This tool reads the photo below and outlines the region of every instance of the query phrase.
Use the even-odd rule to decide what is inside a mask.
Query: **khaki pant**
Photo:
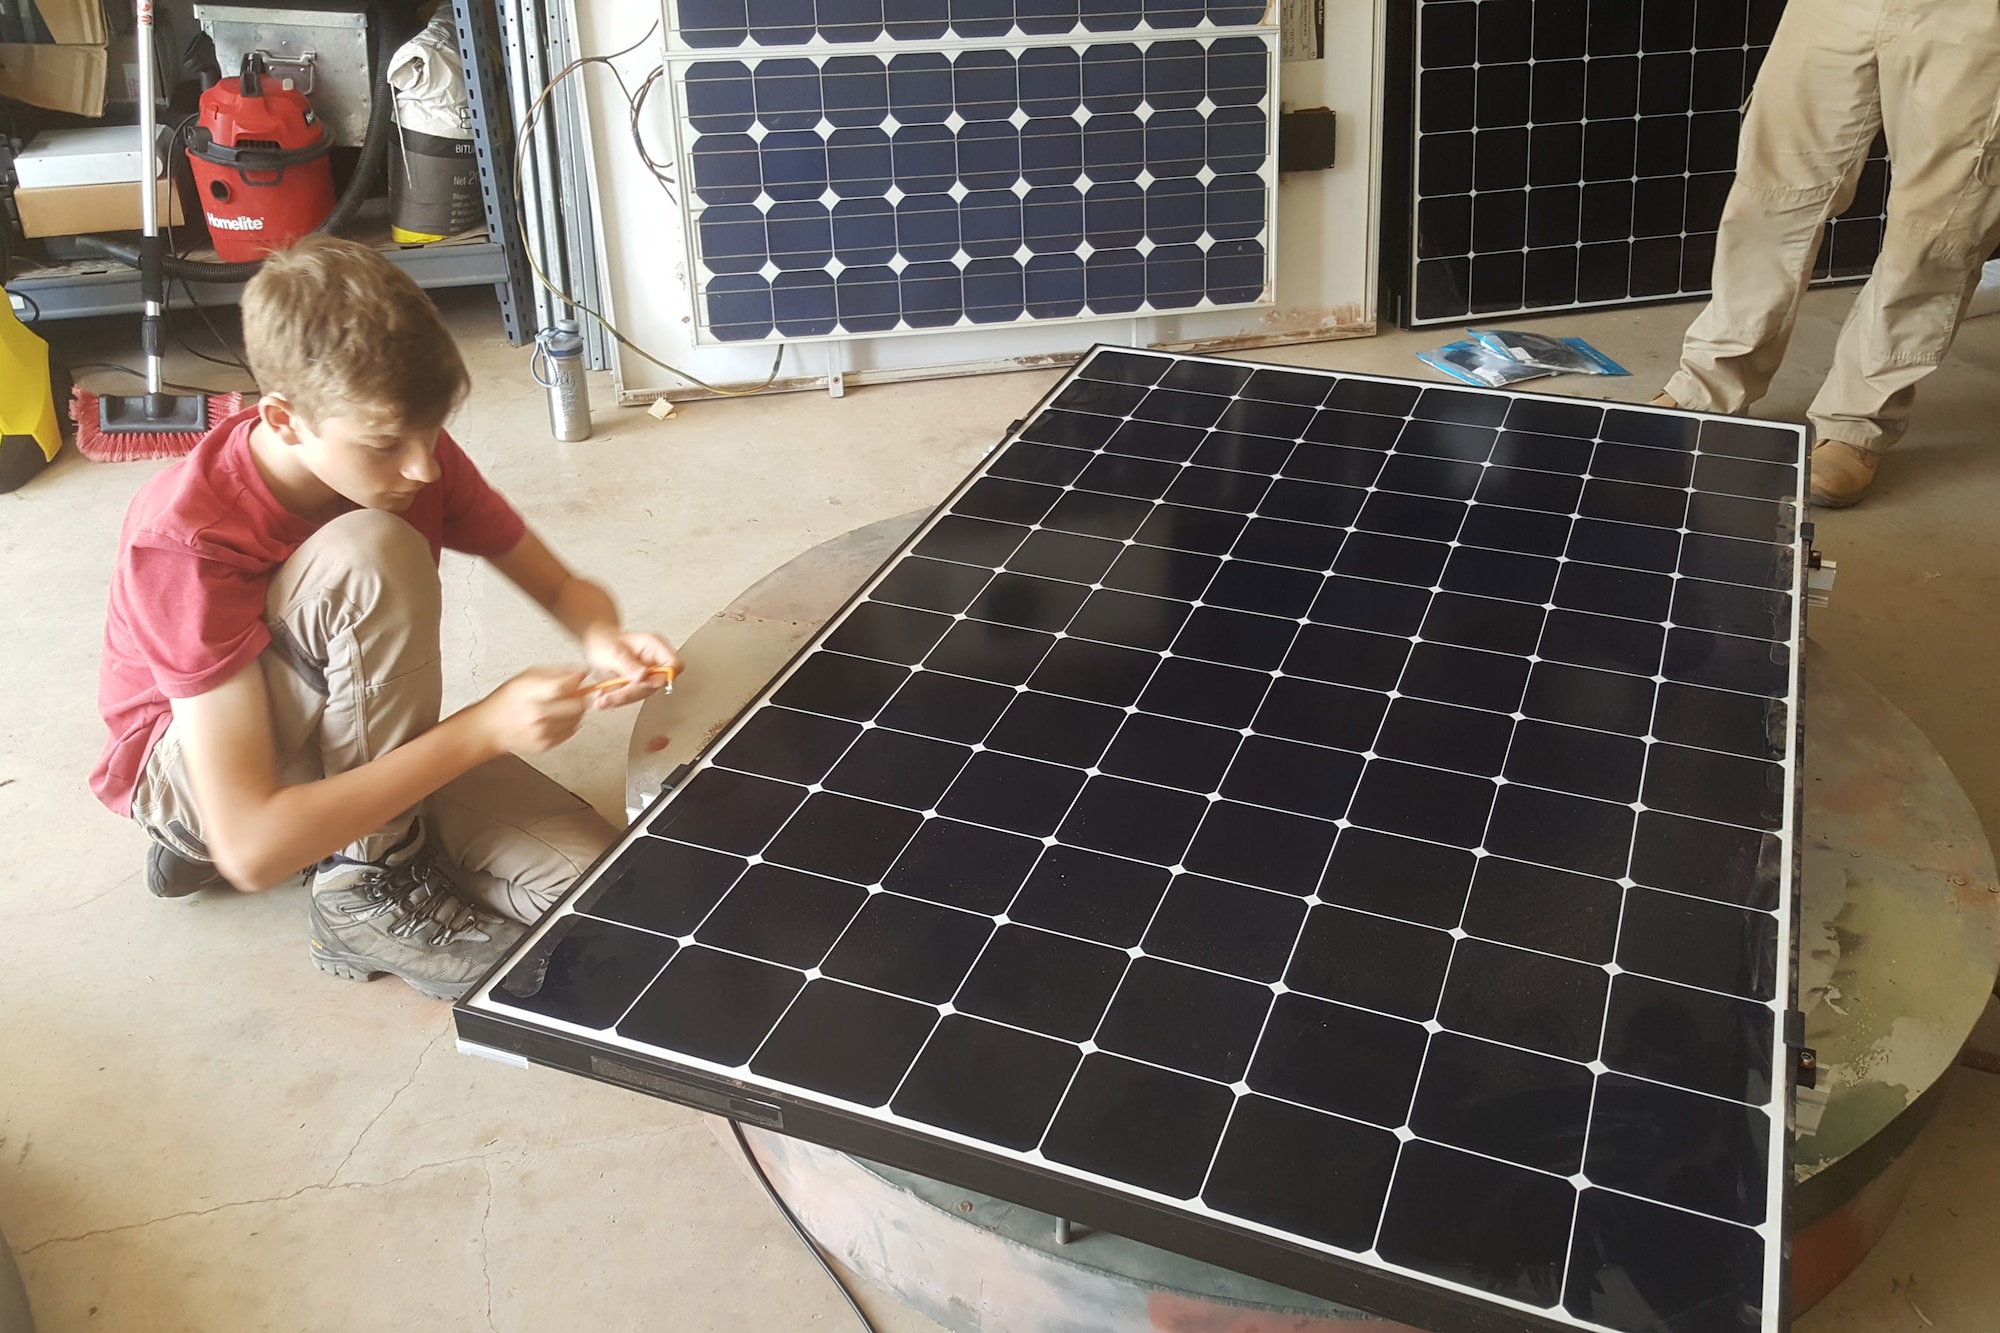
[[[381,512],[358,511],[330,521],[299,548],[272,579],[265,618],[273,641],[261,657],[283,783],[302,783],[365,765],[437,723],[442,692],[439,635],[442,588],[425,539],[400,518]],[[525,924],[539,916],[616,836],[616,831],[585,802],[516,756],[508,755],[465,773],[413,809],[342,850],[350,859],[378,860],[405,835],[418,816],[468,899]],[[156,839],[187,856],[209,859],[175,723],[154,746],[134,797],[133,816]]]
[[[1809,413],[1818,435],[1876,453],[1889,449],[1905,431],[1916,385],[1942,363],[1986,258],[2000,239],[2000,4],[1993,0],[1790,0],[1759,75],[1740,143],[1737,173],[1718,233],[1711,302],[1688,331],[1680,369],[1665,389],[1678,403],[1694,409],[1740,414],[1764,395],[1782,360],[1827,219],[1850,204],[1869,147],[1879,128],[1887,137],[1893,173],[1883,248],[1841,331],[1833,366]]]

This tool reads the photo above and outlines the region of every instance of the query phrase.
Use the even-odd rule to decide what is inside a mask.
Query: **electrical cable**
[[[69,363],[66,369],[72,372],[87,370],[108,370],[124,373],[142,381],[146,380],[146,373],[121,364],[104,362]],[[182,384],[162,380],[163,387],[185,392],[212,395],[241,392],[237,390]]]
[[[563,80],[588,65],[605,65],[631,105],[635,97],[612,61],[642,47],[659,28],[657,19],[642,37],[628,47],[607,56],[583,56],[572,61],[548,80],[526,111],[518,129],[515,147],[513,188],[518,224],[525,236],[527,229],[527,207],[523,186],[528,147],[543,107]],[[522,249],[529,268],[540,285],[569,306],[590,316],[622,346],[650,363],[705,390],[721,396],[746,396],[765,391],[776,381],[787,345],[780,342],[770,371],[763,382],[745,388],[729,388],[712,384],[658,357],[626,335],[608,317],[563,289],[542,270],[530,246]],[[650,157],[641,146],[641,156],[651,163]]]
[[[869,1333],[878,1332],[848,1286],[832,1267],[819,1248],[778,1193],[750,1148],[740,1123],[732,1119],[728,1123],[745,1160],[765,1192],[805,1247],[840,1292],[862,1327]]]
[[[234,346],[219,330],[207,311],[195,297],[185,277],[172,277],[163,287],[162,320],[169,333],[183,351],[199,359],[216,365],[239,370],[255,379],[244,358],[236,353]],[[187,304],[194,308],[211,335],[228,355],[228,359],[219,358],[196,349],[173,324],[171,318],[171,293],[174,282],[179,282]],[[189,127],[198,121],[199,113],[190,113],[175,125],[168,144],[167,157],[168,180],[172,180],[182,141]],[[162,219],[168,253],[176,258],[185,258],[185,252],[179,247],[169,209]]]

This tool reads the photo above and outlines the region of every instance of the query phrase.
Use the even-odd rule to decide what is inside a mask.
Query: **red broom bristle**
[[[78,451],[93,461],[112,462],[179,457],[191,451],[204,436],[198,432],[160,433],[105,432],[101,426],[98,396],[81,388],[74,388],[70,405],[70,417],[77,427],[75,442]],[[208,396],[208,419],[211,425],[240,410],[243,398],[241,393],[232,392]]]

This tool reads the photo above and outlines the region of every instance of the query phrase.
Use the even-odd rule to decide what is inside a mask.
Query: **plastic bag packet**
[[[1552,336],[1538,333],[1510,330],[1468,330],[1472,337],[1497,354],[1504,355],[1522,364],[1552,372],[1623,376],[1630,373],[1581,338]]]
[[[1525,364],[1473,338],[1454,342],[1419,354],[1421,360],[1448,375],[1463,382],[1481,387],[1498,388],[1526,380],[1544,377],[1555,372]]]

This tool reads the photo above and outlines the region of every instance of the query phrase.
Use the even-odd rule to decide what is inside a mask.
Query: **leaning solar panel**
[[[1264,0],[1086,0],[962,0],[794,0],[673,0],[670,8],[672,33],[687,46],[700,49],[798,46],[817,40],[833,45],[882,41],[925,42],[1160,30],[1209,29],[1256,26],[1264,22]]]
[[[685,198],[700,338],[722,342],[852,335],[1253,305],[1267,301],[1273,169],[1269,34],[1010,48],[701,60],[674,68],[691,187]]]
[[[1411,29],[1400,34],[1406,58],[1392,60],[1406,125],[1389,136],[1391,152],[1410,155],[1409,241],[1389,270],[1404,299],[1403,319],[1412,324],[1707,293],[1718,225],[1734,173],[1741,113],[1783,7],[1782,0],[1474,0],[1420,0],[1394,11]],[[1888,186],[1886,152],[1879,140],[1849,208],[1829,225],[1815,271],[1821,279],[1866,274],[1880,245]]]
[[[666,794],[457,1016],[464,1036],[958,1182],[1430,1328],[1780,1329],[1792,935],[1802,429],[1181,356],[1097,349]]]

